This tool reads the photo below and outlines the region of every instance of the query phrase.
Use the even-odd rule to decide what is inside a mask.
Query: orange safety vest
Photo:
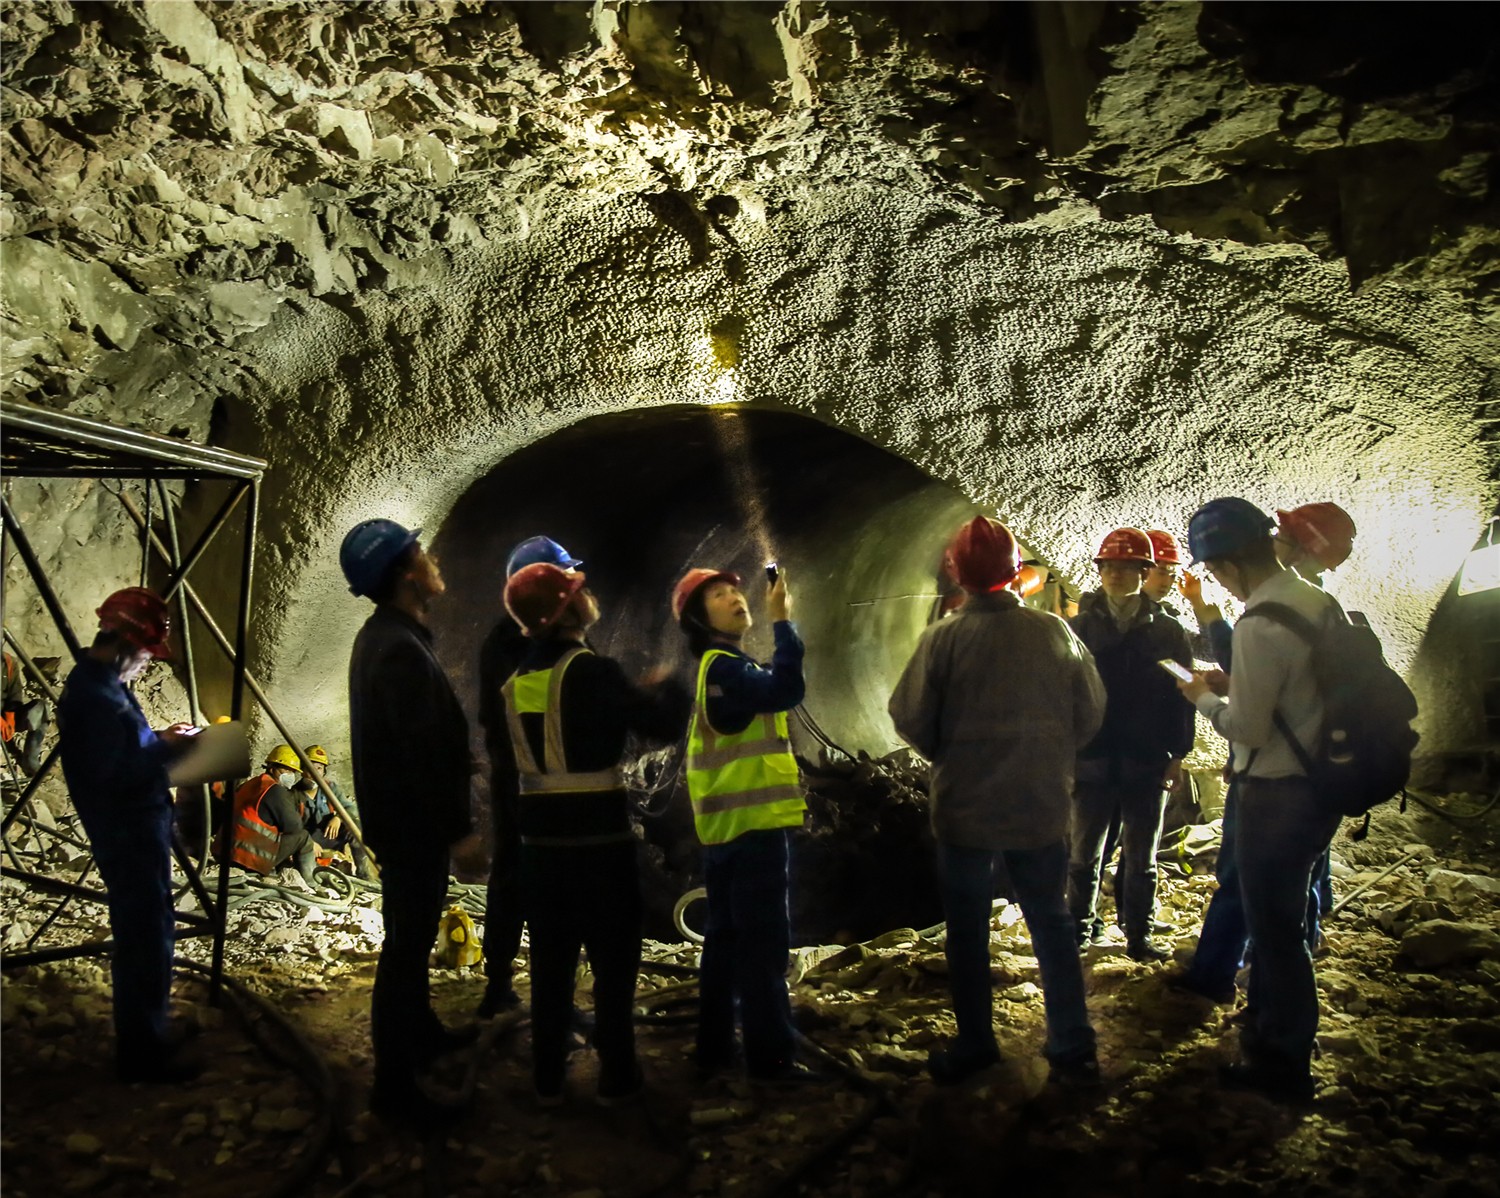
[[[8,710],[0,714],[0,739],[7,743],[13,741],[15,734],[15,712]],[[8,692],[19,668],[14,658],[8,653],[3,653],[4,679],[4,690]]]
[[[232,827],[233,842],[231,856],[233,863],[260,874],[269,874],[273,868],[278,854],[281,834],[277,827],[263,820],[260,815],[260,805],[265,796],[277,783],[271,774],[263,774],[246,782],[235,794]]]

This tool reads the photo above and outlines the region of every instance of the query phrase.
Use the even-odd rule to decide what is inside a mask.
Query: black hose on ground
[[[232,978],[220,975],[220,984],[231,999],[231,1005],[247,1034],[267,1056],[285,1065],[307,1084],[319,1101],[320,1111],[308,1149],[291,1173],[275,1187],[265,1191],[266,1198],[293,1198],[306,1193],[331,1149],[338,1147],[340,1151],[340,1166],[346,1177],[352,1170],[350,1161],[344,1152],[345,1144],[333,1114],[337,1100],[336,1086],[324,1060],[300,1032],[271,1004]],[[173,965],[176,970],[194,975],[205,982],[212,977],[210,968],[180,957]],[[278,1042],[263,1035],[249,1013],[252,1009],[260,1019],[274,1025],[282,1041]],[[300,1060],[290,1060],[285,1050],[287,1042],[293,1046]]]

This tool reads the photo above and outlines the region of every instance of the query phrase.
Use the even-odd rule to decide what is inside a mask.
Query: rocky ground
[[[472,1114],[430,1145],[390,1131],[364,1110],[369,1082],[368,1003],[381,923],[378,893],[339,883],[337,897],[236,886],[227,969],[245,995],[215,1009],[197,975],[184,975],[177,1000],[203,1026],[200,1044],[211,1065],[201,1080],[183,1088],[121,1087],[110,1075],[108,976],[101,960],[72,960],[7,972],[3,992],[3,1187],[14,1198],[61,1194],[342,1194],[699,1195],[928,1195],[1014,1193],[1396,1194],[1448,1198],[1500,1194],[1494,1129],[1500,1108],[1500,811],[1453,821],[1414,805],[1406,815],[1383,808],[1368,839],[1336,843],[1335,890],[1341,901],[1317,968],[1324,1001],[1318,1099],[1304,1111],[1217,1089],[1214,1068],[1234,1052],[1230,1009],[1175,995],[1163,985],[1169,966],[1136,965],[1117,942],[1089,950],[1087,970],[1106,1083],[1096,1094],[1059,1093],[1044,1084],[1037,968],[1016,908],[998,908],[992,938],[997,1022],[1006,1062],[958,1089],[935,1089],[922,1070],[928,1048],[952,1033],[940,932],[897,929],[856,945],[799,948],[792,968],[794,1005],[821,1083],[771,1092],[731,1078],[700,1084],[689,1060],[695,945],[649,942],[641,982],[641,1046],[650,1082],[644,1105],[605,1109],[594,1105],[595,1057],[585,1048],[574,1056],[568,1106],[544,1113],[532,1101],[525,1019],[496,1020],[472,1057],[447,1061],[433,1085],[473,1092]],[[1179,959],[1189,953],[1212,885],[1213,825],[1203,826],[1163,855],[1163,909]],[[4,949],[19,952],[57,901],[6,877],[3,890]],[[484,985],[479,969],[433,969],[435,1003],[451,1023],[471,1012]],[[104,921],[103,907],[75,900],[37,943],[92,937]],[[69,849],[23,831],[10,839],[18,859],[70,878]],[[1484,805],[1476,793],[1432,800],[1447,813],[1466,817]],[[206,962],[208,941],[186,940],[182,957]],[[453,896],[476,906],[483,895],[457,885]]]

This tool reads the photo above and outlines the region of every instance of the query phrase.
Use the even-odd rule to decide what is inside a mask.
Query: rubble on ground
[[[1235,1054],[1231,1010],[1168,991],[1166,967],[1131,962],[1117,931],[1085,957],[1106,1085],[1094,1094],[1063,1093],[1045,1083],[1040,982],[1019,909],[1001,902],[992,920],[991,955],[1002,1063],[958,1088],[935,1088],[924,1071],[927,1051],[953,1034],[940,928],[896,928],[856,944],[807,946],[794,952],[792,1001],[820,1082],[778,1090],[733,1075],[699,1080],[691,1063],[696,945],[648,942],[639,987],[639,1046],[650,1084],[646,1105],[605,1109],[592,1104],[598,1069],[591,1050],[574,1053],[566,1107],[545,1113],[533,1101],[525,1021],[501,1028],[476,1059],[447,1061],[435,1084],[456,1088],[473,1076],[475,1111],[449,1131],[440,1155],[374,1121],[364,1108],[369,1084],[368,1001],[381,928],[377,894],[311,903],[307,894],[253,898],[231,913],[229,973],[271,1000],[320,1052],[339,1088],[333,1118],[346,1132],[350,1174],[329,1163],[310,1193],[330,1198],[368,1171],[390,1196],[442,1191],[459,1195],[767,1195],[780,1192],[846,1196],[990,1194],[1002,1174],[1015,1192],[1274,1194],[1405,1194],[1427,1198],[1500,1195],[1500,1166],[1493,1138],[1500,1088],[1500,818],[1453,825],[1415,807],[1405,815],[1382,807],[1367,840],[1335,843],[1335,895],[1346,905],[1330,920],[1317,974],[1323,1000],[1317,1101],[1304,1112],[1217,1088],[1215,1067]],[[307,1082],[263,1056],[230,1016],[205,1005],[201,986],[180,983],[178,993],[203,1023],[210,1071],[187,1088],[124,1088],[109,1078],[109,978],[103,961],[74,959],[6,975],[3,996],[3,1181],[7,1195],[239,1194],[250,1175],[268,1192],[310,1148],[321,1109]],[[1210,893],[1215,842],[1211,824],[1170,839],[1162,855],[1161,913],[1179,962],[1189,955]],[[471,1013],[485,984],[481,969],[433,970],[435,1002],[451,1024]],[[0,897],[8,939],[29,937],[57,902],[6,878]],[[103,934],[103,906],[75,901],[47,933],[90,922]],[[183,941],[184,954],[202,959],[207,941]],[[588,1005],[591,979],[580,973],[580,1004]],[[1477,806],[1453,795],[1455,811]]]

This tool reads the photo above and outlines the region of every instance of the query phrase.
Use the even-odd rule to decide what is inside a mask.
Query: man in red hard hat
[[[608,1105],[628,1098],[640,1090],[643,1079],[635,1054],[632,1007],[640,959],[643,910],[639,888],[636,843],[621,766],[630,733],[658,743],[675,743],[686,726],[690,703],[684,688],[666,682],[649,688],[631,684],[618,663],[589,649],[585,634],[599,620],[600,608],[582,572],[541,561],[517,569],[505,587],[505,607],[526,635],[528,645],[517,671],[502,684],[501,696],[509,737],[494,767],[516,771],[518,782],[516,813],[523,906],[530,932],[531,1006],[534,1082],[539,1102],[551,1107],[564,1101],[568,1027],[573,1018],[575,979],[580,948],[586,953],[594,978],[594,1044],[600,1059],[598,1099]]]
[[[729,1068],[734,1063],[736,1008],[742,1025],[746,1071],[752,1081],[795,1082],[812,1076],[794,1057],[795,1037],[785,976],[790,951],[788,830],[803,825],[806,808],[785,714],[804,698],[803,645],[790,619],[791,601],[782,571],[765,593],[776,645],[769,670],[752,659],[741,646],[753,623],[737,574],[698,567],[687,572],[673,590],[672,609],[698,662],[685,771],[696,831],[702,844],[708,915],[700,974],[700,1007],[696,1060],[704,1076]]]
[[[1313,502],[1288,510],[1276,510],[1277,528],[1273,538],[1278,560],[1307,581],[1321,587],[1323,573],[1337,568],[1351,555],[1356,531],[1355,523],[1345,510],[1334,502]]]
[[[1097,909],[1104,847],[1112,821],[1118,816],[1121,830],[1121,863],[1117,874],[1116,897],[1126,935],[1128,955],[1137,960],[1163,960],[1169,955],[1152,941],[1157,873],[1155,856],[1165,804],[1164,795],[1181,783],[1181,761],[1192,750],[1195,714],[1158,661],[1168,658],[1191,670],[1193,661],[1187,635],[1181,625],[1141,591],[1155,557],[1151,539],[1144,530],[1122,526],[1105,535],[1094,560],[1100,572],[1100,589],[1083,596],[1071,627],[1092,653],[1109,697],[1103,725],[1095,738],[1080,752],[1076,773],[1069,898],[1081,943],[1102,941],[1105,927]]]
[[[65,781],[88,836],[96,865],[107,889],[113,946],[112,967],[117,1073],[126,1082],[171,1083],[190,1080],[201,1072],[201,1064],[184,1056],[168,1019],[175,938],[171,872],[172,799],[166,769],[197,729],[183,722],[153,732],[129,687],[152,660],[169,657],[170,616],[166,603],[147,588],[133,587],[112,593],[98,608],[99,632],[69,675],[59,705],[60,756]]]
[[[959,528],[947,551],[948,571],[970,596],[957,613],[926,628],[888,704],[897,733],[932,763],[931,811],[947,922],[947,954],[957,1039],[929,1055],[929,1071],[939,1083],[955,1083],[1000,1060],[993,1020],[988,930],[997,866],[1003,861],[1032,938],[1046,999],[1048,1056],[1053,1081],[1070,1084],[1098,1082],[1095,1040],[1086,1009],[1083,976],[1066,896],[1071,778],[1076,753],[1097,732],[1103,713],[1104,691],[1088,652],[1060,617],[1023,606],[1015,590],[1020,564],[1014,539],[999,521],[979,516]],[[1038,705],[1032,691],[1044,688],[1049,700]]]

